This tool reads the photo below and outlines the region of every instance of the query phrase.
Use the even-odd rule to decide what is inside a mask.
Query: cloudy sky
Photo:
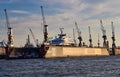
[[[49,37],[53,37],[57,35],[60,31],[59,32],[59,28],[63,27],[64,29],[64,33],[66,33],[68,37],[74,38],[73,37],[73,28],[75,28],[75,21],[76,21],[82,34],[83,41],[88,45],[89,45],[89,39],[88,26],[92,27],[91,28],[91,31],[93,43],[94,46],[97,46],[98,36],[98,32],[100,36],[100,43],[102,47],[103,38],[102,40],[102,33],[100,23],[100,19],[104,20],[103,21],[104,28],[106,29],[107,39],[111,46],[112,41],[111,38],[112,34],[111,27],[111,21],[115,22],[114,23],[115,31],[116,42],[117,46],[120,46],[120,9],[119,11],[120,5],[120,0],[0,0],[0,41],[4,40],[7,41],[7,31],[6,27],[4,9],[7,9],[10,25],[13,29],[14,37],[14,42],[15,46],[24,46],[25,43],[27,38],[27,35],[30,34],[31,41],[34,45],[34,42],[30,33],[29,28],[31,28],[35,36],[35,38],[39,40],[39,42],[42,42],[43,40],[42,22],[41,11],[40,7],[41,5],[44,7],[44,11],[46,19],[46,21],[48,25],[49,33]],[[75,32],[76,39],[77,41],[77,32]]]

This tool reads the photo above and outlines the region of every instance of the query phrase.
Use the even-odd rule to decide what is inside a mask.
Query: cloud
[[[23,10],[12,10],[9,12],[19,14],[29,14],[31,13]]]
[[[0,4],[5,3],[13,3],[18,1],[20,0],[0,0]]]

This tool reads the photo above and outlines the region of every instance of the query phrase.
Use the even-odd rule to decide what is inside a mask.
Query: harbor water
[[[104,56],[100,57],[79,57],[65,58],[61,58],[43,59],[25,59],[7,60],[1,59],[0,62],[0,77],[120,77],[120,56]]]

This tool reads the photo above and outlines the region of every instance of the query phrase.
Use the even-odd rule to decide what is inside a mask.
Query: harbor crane
[[[75,32],[74,27],[73,30],[73,35],[75,46],[76,44]]]
[[[4,9],[6,19],[7,31],[8,39],[7,46],[9,47],[13,47],[14,46],[13,43],[14,38],[13,34],[12,29],[10,26],[10,24],[8,18],[7,11],[8,10]]]
[[[30,27],[29,31],[30,31],[34,41],[37,47],[39,47],[38,41],[39,40],[35,39],[35,37],[32,30],[31,29]]]
[[[116,48],[115,39],[115,33],[114,29],[113,22],[111,22],[112,32],[112,37],[111,37],[113,42],[112,43],[112,48]]]
[[[47,30],[48,26],[46,23],[45,17],[44,14],[43,7],[41,5],[41,10],[43,23],[44,29],[43,27],[44,38],[44,42],[46,42],[47,44],[48,40],[48,28]]]
[[[98,34],[98,47],[100,47],[100,43],[99,36],[99,32]]]
[[[102,38],[103,36],[103,47],[107,47],[107,43],[106,39],[107,41],[106,31],[103,26],[102,20],[100,20],[101,28],[103,34]]]
[[[90,26],[88,27],[89,29],[89,40],[90,44],[89,47],[93,47],[92,43],[92,39],[91,34]]]
[[[75,25],[77,30],[78,36],[79,44],[80,48],[82,45],[82,41],[81,32],[78,27],[77,22],[75,22]]]

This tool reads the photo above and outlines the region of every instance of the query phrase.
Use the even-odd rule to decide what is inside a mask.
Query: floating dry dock
[[[12,48],[0,48],[0,55],[1,53],[0,57],[3,58],[9,58],[7,59],[12,58],[50,58],[65,57],[74,57],[89,56],[105,56],[116,55],[120,55],[120,49],[115,49],[115,50],[111,55],[110,50],[109,52],[107,48],[99,47],[101,48],[93,47],[95,48],[90,47],[86,47],[70,46],[57,46],[51,45],[47,46],[43,45],[43,46],[40,47],[42,48],[16,48],[18,47],[14,48],[16,47]]]
[[[96,48],[82,47],[68,46],[51,46],[53,45],[49,46],[47,50],[45,55],[43,56],[46,58],[62,57],[72,57],[87,56],[109,56],[109,51],[105,48]]]

